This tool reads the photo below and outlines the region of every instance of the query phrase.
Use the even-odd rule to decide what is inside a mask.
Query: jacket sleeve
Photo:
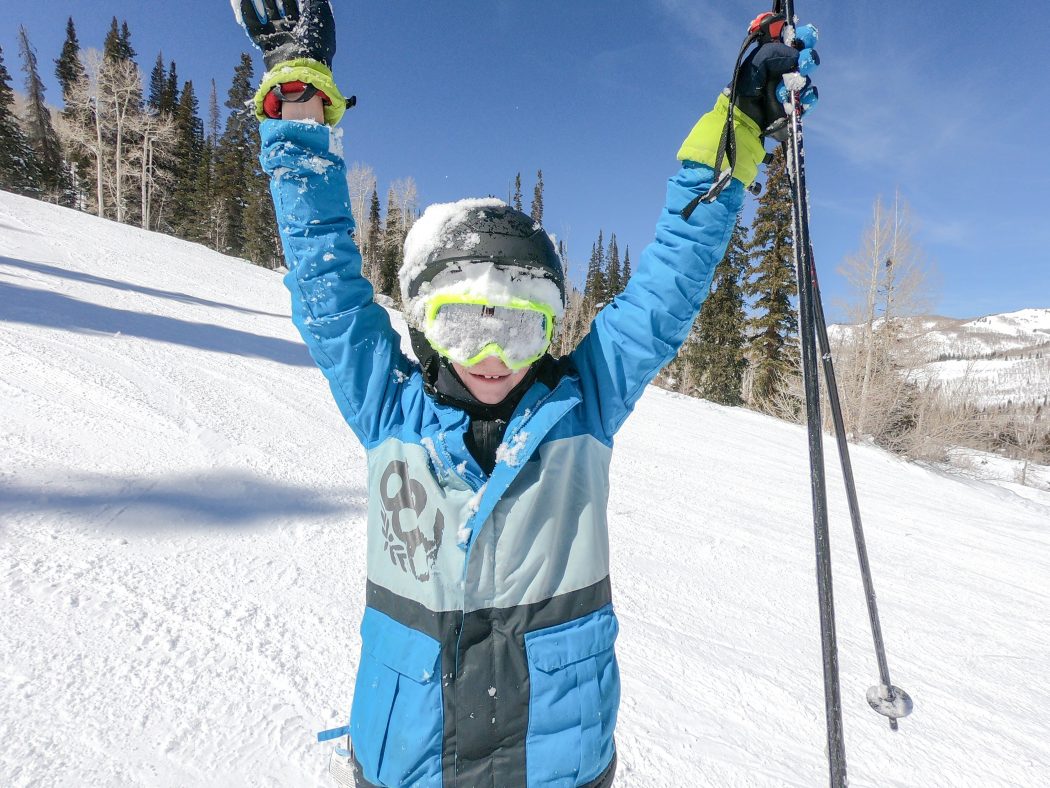
[[[372,285],[361,275],[361,256],[352,236],[354,228],[338,132],[316,123],[269,120],[261,124],[262,145],[261,164],[271,178],[271,192],[288,270],[284,282],[291,294],[292,317],[314,360],[328,380],[342,414],[366,447],[377,442],[394,430],[399,414],[400,389],[410,372],[411,364],[400,350],[400,335],[392,329],[387,312],[374,302]]]
[[[700,203],[686,222],[680,211],[698,194],[708,190],[714,171],[708,166],[687,161],[676,175],[669,180],[666,205],[657,224],[655,240],[646,247],[624,291],[597,314],[588,333],[571,356],[583,386],[585,400],[597,404],[598,428],[609,441],[625,420],[649,382],[673,358],[686,338],[709,289],[715,268],[722,260],[743,202],[743,185],[734,179],[713,203]]]

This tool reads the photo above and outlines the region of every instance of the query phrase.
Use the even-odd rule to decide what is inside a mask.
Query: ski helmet
[[[565,289],[563,265],[551,239],[538,222],[497,198],[467,200],[430,206],[413,226],[406,237],[404,263],[399,272],[402,297],[410,323],[419,328],[427,297],[440,290],[469,290],[472,277],[476,278],[473,295],[491,296],[497,304],[501,296],[525,298],[545,304],[560,318],[564,311]]]

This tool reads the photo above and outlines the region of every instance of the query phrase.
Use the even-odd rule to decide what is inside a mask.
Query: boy
[[[730,237],[744,193],[764,155],[759,132],[784,111],[770,96],[799,53],[779,44],[780,65],[754,58],[748,113],[736,112],[737,160],[734,179],[713,202],[701,203],[687,222],[680,210],[709,188],[728,101],[725,96],[696,126],[679,153],[684,168],[669,181],[667,206],[626,290],[598,314],[589,333],[571,355],[556,360],[547,351],[565,303],[563,268],[547,234],[528,217],[496,200],[471,200],[428,208],[407,237],[400,287],[420,365],[409,362],[360,268],[338,140],[329,131],[346,107],[329,71],[336,41],[329,0],[239,0],[239,17],[270,68],[255,100],[263,142],[262,163],[269,174],[287,262],[294,320],[343,413],[369,454],[368,578],[360,660],[349,725],[321,735],[327,739],[349,734],[358,786],[610,786],[617,766],[613,737],[620,688],[614,646],[618,628],[611,604],[606,513],[611,440],[648,384],[684,342]]]

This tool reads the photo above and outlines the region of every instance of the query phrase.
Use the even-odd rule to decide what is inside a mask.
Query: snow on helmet
[[[559,323],[564,313],[565,289],[563,265],[551,239],[538,222],[498,199],[485,198],[430,205],[413,226],[405,239],[404,262],[399,272],[402,299],[410,326],[422,330],[427,300],[436,294],[485,299],[490,305],[504,305],[514,298],[548,306]]]

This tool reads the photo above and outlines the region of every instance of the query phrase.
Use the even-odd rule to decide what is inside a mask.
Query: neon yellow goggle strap
[[[539,360],[548,350],[552,342],[555,320],[554,312],[548,305],[519,298],[512,298],[505,303],[493,304],[485,298],[446,294],[439,294],[428,299],[425,316],[425,328],[429,329],[434,323],[438,313],[444,305],[459,304],[499,307],[537,312],[544,316],[545,342],[537,353],[525,359],[517,359],[509,357],[502,346],[495,342],[488,343],[474,355],[468,358],[460,358],[449,349],[435,342],[426,329],[424,333],[433,348],[441,355],[465,366],[471,366],[480,362],[488,356],[495,355],[512,371],[517,371]]]

